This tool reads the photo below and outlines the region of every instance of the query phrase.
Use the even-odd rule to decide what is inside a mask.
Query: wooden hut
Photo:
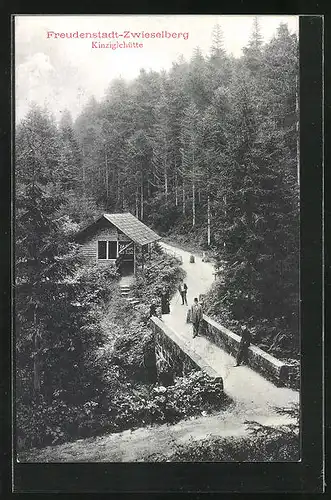
[[[75,239],[81,246],[80,251],[80,255],[85,262],[116,266],[122,274],[135,274],[137,267],[137,257],[140,256],[140,260],[143,268],[145,256],[149,253],[152,244],[162,238],[130,213],[115,213],[113,214],[104,214],[96,220],[78,232]]]

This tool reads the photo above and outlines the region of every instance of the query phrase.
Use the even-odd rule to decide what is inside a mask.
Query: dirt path
[[[255,414],[269,417],[273,414],[277,420],[278,416],[275,412],[275,407],[288,407],[299,402],[299,392],[286,388],[279,388],[248,367],[244,366],[235,367],[235,359],[205,338],[200,336],[193,339],[192,332],[192,325],[186,323],[187,306],[181,305],[181,300],[178,292],[173,298],[170,305],[171,313],[163,316],[162,320],[179,335],[183,338],[188,346],[208,361],[208,362],[223,378],[225,391],[242,409],[242,417]],[[214,277],[213,273],[214,269],[212,264],[203,262],[201,257],[195,256],[195,263],[189,263],[190,253],[162,242],[160,243],[166,252],[180,256],[182,260],[182,266],[186,273],[186,281],[188,288],[187,300],[190,307],[195,297],[201,293],[205,293],[213,283]]]
[[[174,425],[162,425],[140,428],[133,431],[129,430],[114,434],[110,434],[95,438],[81,439],[74,442],[61,445],[46,447],[41,450],[34,450],[21,456],[19,460],[22,463],[26,461],[31,462],[135,462],[150,461],[149,456],[159,453],[166,457],[170,457],[174,450],[174,444],[183,444],[192,439],[197,440],[210,436],[217,437],[230,437],[239,438],[249,434],[248,426],[242,422],[241,414],[234,408],[230,408],[226,411],[213,416],[197,417],[182,421]],[[256,416],[255,421],[265,425],[275,425],[272,418]],[[287,424],[293,422],[291,418],[284,416],[279,416],[277,425]]]

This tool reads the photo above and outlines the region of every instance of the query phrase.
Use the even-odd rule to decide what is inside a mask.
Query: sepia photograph
[[[17,463],[182,462],[300,462],[301,458],[300,381],[301,338],[300,333],[299,15],[14,15],[14,210],[13,214],[14,302],[14,443]]]

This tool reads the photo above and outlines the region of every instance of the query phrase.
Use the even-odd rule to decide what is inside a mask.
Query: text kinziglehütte
[[[165,30],[157,32],[147,32],[143,31],[137,32],[133,32],[129,30],[124,30],[121,32],[114,31],[108,32],[81,32],[77,31],[73,32],[61,32],[47,31],[47,38],[56,39],[60,38],[87,39],[111,39],[124,40],[157,38],[160,39],[181,39],[188,40],[189,32],[173,32]]]

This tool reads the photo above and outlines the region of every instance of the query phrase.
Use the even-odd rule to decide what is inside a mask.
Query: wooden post
[[[144,246],[141,246],[142,262],[142,272],[144,269]]]
[[[134,267],[134,275],[136,275],[136,246],[134,241],[133,244],[133,251]]]

